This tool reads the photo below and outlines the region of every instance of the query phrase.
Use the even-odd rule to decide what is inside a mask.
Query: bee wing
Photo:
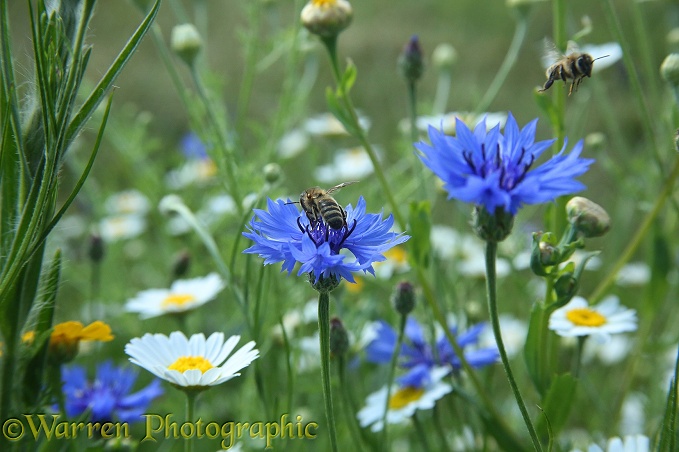
[[[326,193],[330,194],[342,188],[355,183],[360,182],[358,181],[351,181],[349,182],[345,182],[337,185],[333,187],[326,190]]]
[[[541,61],[543,68],[546,69],[550,67],[550,66],[564,57],[564,55],[550,39],[544,37],[543,44],[543,51]]]
[[[569,55],[573,53],[580,52],[579,46],[578,45],[575,41],[569,40],[567,44],[566,53],[566,55]]]

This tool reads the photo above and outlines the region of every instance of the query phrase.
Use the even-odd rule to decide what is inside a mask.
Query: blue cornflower
[[[383,219],[381,214],[367,214],[365,201],[362,196],[354,209],[351,205],[346,207],[346,224],[339,229],[330,228],[322,219],[312,222],[290,202],[268,199],[267,204],[268,210],[254,209],[254,215],[243,235],[256,243],[243,252],[256,254],[265,259],[264,265],[282,262],[282,269],[291,273],[297,262],[302,263],[297,274],[312,273],[315,285],[321,277],[339,280],[343,278],[350,282],[355,282],[352,273],[359,271],[374,273],[373,263],[385,260],[383,253],[391,248],[408,240],[409,236],[390,231],[394,222],[392,214]],[[348,250],[352,256],[342,250]]]
[[[459,371],[462,365],[453,348],[445,335],[441,335],[437,340],[434,349],[426,340],[421,326],[414,318],[408,317],[404,334],[406,339],[399,352],[399,365],[409,371],[397,380],[402,385],[421,387],[429,376],[430,370],[435,367],[442,366],[448,366],[454,371]],[[397,333],[389,324],[383,321],[379,321],[376,326],[375,337],[366,348],[366,357],[368,361],[375,363],[389,363],[397,342]],[[497,362],[499,357],[498,350],[494,347],[465,350],[464,357],[471,367],[476,368]],[[456,328],[450,329],[461,349],[476,345],[479,341],[479,337],[485,326],[484,322],[473,326],[465,332],[458,334]]]
[[[116,421],[129,423],[143,420],[141,415],[146,412],[151,401],[155,398],[163,394],[160,381],[155,379],[146,387],[134,393],[130,394],[137,376],[134,370],[123,367],[116,367],[109,360],[98,365],[96,371],[96,377],[92,383],[87,380],[86,371],[84,367],[74,365],[62,368],[62,377],[66,414],[70,417],[78,417],[89,409],[91,413],[91,420],[95,422],[105,422]]]
[[[485,118],[472,131],[460,120],[456,118],[456,137],[451,137],[430,126],[428,131],[431,145],[416,142],[415,147],[423,153],[419,157],[425,165],[444,182],[444,187],[451,197],[483,207],[492,215],[500,208],[513,216],[525,204],[537,204],[551,201],[560,196],[576,193],[586,187],[574,179],[586,172],[594,159],[579,158],[583,148],[582,141],[578,142],[568,155],[564,154],[567,142],[561,151],[544,163],[534,167],[536,161],[556,140],[535,141],[537,118],[520,130],[514,118],[510,112],[502,135],[499,125],[487,131]]]
[[[189,132],[184,135],[181,139],[180,143],[180,147],[182,152],[187,159],[204,159],[208,157],[206,145],[202,141],[195,133]]]

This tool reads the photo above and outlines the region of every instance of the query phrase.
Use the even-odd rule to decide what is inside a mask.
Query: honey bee
[[[352,181],[350,182],[345,182],[328,189],[323,189],[319,187],[313,187],[308,189],[301,193],[299,203],[312,223],[323,219],[330,228],[338,230],[347,225],[346,220],[346,213],[343,209],[330,194],[342,188],[359,181]]]
[[[579,52],[574,42],[569,42],[567,51],[567,55],[563,55],[558,52],[553,45],[547,44],[549,48],[546,55],[549,60],[554,62],[547,68],[546,72],[547,80],[542,88],[537,91],[543,92],[550,88],[555,81],[562,80],[566,85],[568,80],[572,80],[569,91],[569,97],[575,89],[576,92],[579,85],[585,77],[591,77],[593,62],[611,55],[605,55],[594,59],[590,54]]]

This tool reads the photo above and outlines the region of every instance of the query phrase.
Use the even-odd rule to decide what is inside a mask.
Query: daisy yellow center
[[[410,403],[420,399],[424,393],[424,389],[407,386],[396,391],[391,397],[389,401],[389,409],[393,409],[395,410],[400,409],[406,406]]]
[[[208,360],[203,357],[199,356],[183,356],[178,358],[175,362],[168,366],[168,370],[176,370],[182,373],[189,370],[197,369],[204,373],[210,369],[214,367]]]
[[[312,3],[315,6],[325,7],[326,6],[331,6],[335,4],[336,2],[336,0],[312,0],[311,4]]]
[[[162,301],[161,306],[165,308],[173,306],[180,307],[195,300],[197,298],[193,295],[189,294],[171,294]]]
[[[405,250],[401,247],[396,246],[383,254],[389,259],[393,260],[400,264],[403,264],[407,262],[407,255]]]
[[[579,308],[568,311],[566,315],[567,319],[577,326],[585,326],[596,327],[601,326],[607,322],[606,317],[597,312],[587,308]]]

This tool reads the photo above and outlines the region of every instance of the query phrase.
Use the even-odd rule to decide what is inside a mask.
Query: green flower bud
[[[453,67],[456,62],[458,57],[457,52],[453,46],[446,43],[442,43],[437,46],[434,50],[432,57],[432,61],[434,66],[439,70],[448,70]]]
[[[348,334],[340,319],[335,317],[330,320],[329,344],[330,352],[333,357],[345,355],[349,349],[349,339]]]
[[[323,38],[328,38],[336,36],[350,24],[353,16],[353,10],[349,2],[345,0],[311,0],[302,10],[300,15],[302,24],[312,33],[318,35]]]
[[[660,69],[660,73],[663,79],[670,84],[675,87],[679,87],[679,53],[672,53],[667,56],[662,63]]]
[[[413,285],[406,281],[402,281],[396,287],[392,298],[395,309],[403,316],[407,315],[413,310],[415,303],[415,293]]]
[[[530,266],[532,271],[539,276],[546,276],[548,272],[546,267],[551,267],[560,263],[561,261],[561,254],[556,242],[555,234],[549,233],[545,233],[537,232],[533,234],[533,239]]]
[[[339,286],[340,280],[333,275],[327,278],[321,276],[317,282],[315,282],[315,276],[313,272],[309,272],[308,275],[309,281],[313,288],[320,293],[328,293],[330,292]]]
[[[558,306],[563,306],[575,296],[579,288],[578,280],[574,277],[572,273],[565,273],[559,277],[554,284],[554,288],[557,298],[556,302]]]
[[[544,2],[547,0],[506,0],[507,7],[516,11],[523,15],[525,15],[530,12],[531,8],[538,3]]]
[[[587,238],[602,236],[610,229],[610,218],[606,211],[599,205],[584,197],[573,197],[566,205],[568,220],[578,232]]]
[[[266,182],[270,183],[270,184],[275,182],[279,180],[281,175],[281,168],[279,164],[275,163],[270,163],[265,165],[263,169],[264,175]]]
[[[404,48],[400,56],[399,55],[398,65],[402,76],[409,82],[415,82],[420,79],[424,71],[424,66],[422,50],[419,41],[418,37],[414,34]]]
[[[472,227],[477,236],[483,240],[489,242],[500,242],[507,238],[512,230],[515,217],[501,208],[497,208],[494,214],[490,214],[484,206],[475,206],[472,213]]]
[[[194,25],[190,24],[182,24],[174,27],[171,36],[171,48],[187,65],[192,66],[196,57],[201,50],[203,45],[203,42],[201,37]]]

